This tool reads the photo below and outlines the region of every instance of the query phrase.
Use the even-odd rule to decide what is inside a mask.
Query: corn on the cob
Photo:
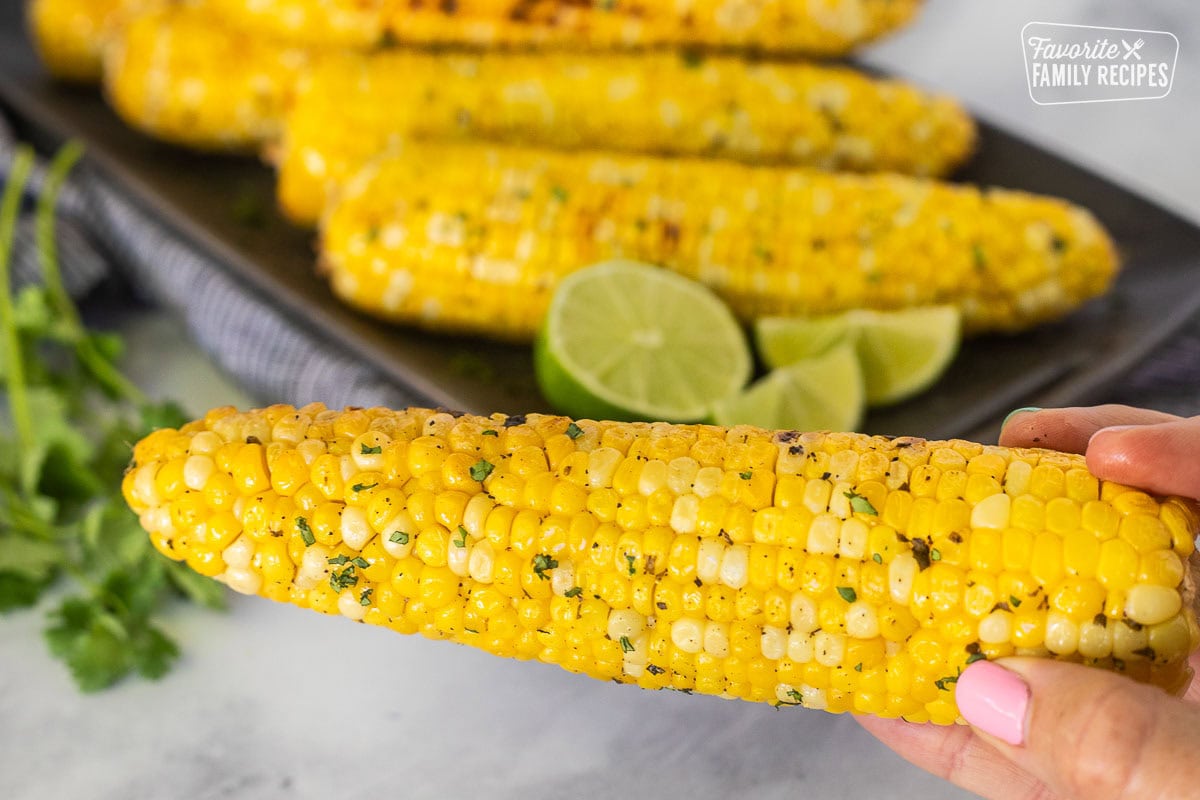
[[[208,0],[232,26],[304,44],[372,46],[388,42],[479,47],[582,49],[625,49],[668,46],[750,50],[763,53],[798,54],[819,57],[840,56],[909,22],[920,7],[919,0],[693,0],[681,3],[645,3],[622,0],[584,3],[550,0],[364,0]]]
[[[286,124],[279,161],[281,206],[296,220],[310,223],[319,217],[327,190],[341,184],[366,161],[405,136],[435,139],[480,138],[569,149],[583,148],[727,158],[754,163],[774,163],[860,171],[893,171],[922,175],[944,175],[967,158],[976,136],[971,119],[954,100],[929,95],[899,81],[873,79],[852,70],[791,62],[756,62],[723,56],[698,60],[667,53],[622,56],[486,54],[456,55],[395,51],[326,59],[306,76]]]
[[[221,408],[180,429],[155,432],[137,445],[123,492],[160,551],[235,589],[411,633],[473,645],[495,654],[548,662],[602,679],[769,702],[949,724],[957,721],[953,682],[972,660],[1017,655],[1052,657],[1113,669],[1176,691],[1191,677],[1186,658],[1199,642],[1189,565],[1200,517],[1193,501],[1157,498],[1092,477],[1081,456],[917,439],[658,424],[579,421],[553,416],[462,416],[422,409],[329,411],[319,404],[239,413]]]
[[[283,46],[217,23],[206,8],[181,6],[137,14],[124,23],[105,50],[104,85],[112,106],[130,124],[161,139],[202,149],[250,150],[279,135],[281,122],[299,76],[313,56],[303,48]]]
[[[625,257],[665,266],[705,283],[727,299],[738,316],[830,313],[857,307],[885,309],[928,304],[958,304],[968,331],[1015,330],[1062,315],[1109,286],[1118,262],[1107,233],[1087,211],[1060,200],[998,189],[987,190],[891,175],[861,176],[743,165],[713,160],[668,159],[410,142],[355,176],[323,221],[320,250],[335,292],[347,302],[385,319],[517,340],[533,337],[558,280],[570,271],[607,258]]]
[[[27,6],[28,18],[35,46],[43,63],[54,76],[62,79],[89,83],[99,81],[101,74],[101,57],[104,44],[113,34],[125,17],[141,9],[155,4],[157,0],[31,0]]]

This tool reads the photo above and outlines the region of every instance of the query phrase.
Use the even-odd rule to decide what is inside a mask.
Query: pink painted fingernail
[[[1021,745],[1024,741],[1027,712],[1030,700],[1030,689],[1018,675],[998,665],[982,659],[969,666],[959,677],[955,687],[956,700],[961,714],[970,723],[987,733],[1013,745]]]

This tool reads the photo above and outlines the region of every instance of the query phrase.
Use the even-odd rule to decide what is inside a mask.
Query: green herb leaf
[[[457,530],[458,536],[452,540],[454,545],[457,547],[462,548],[466,547],[467,542],[468,532],[464,527],[460,525]]]
[[[857,599],[857,595],[854,588],[845,586],[840,586],[836,588],[836,590],[840,597],[848,603],[854,603]]]
[[[377,487],[379,482],[375,482],[377,483],[365,484],[359,483],[355,484],[351,487],[353,492],[361,492],[369,490]]]
[[[744,471],[739,473],[739,477],[743,480],[749,481],[753,478],[753,471]]]
[[[976,652],[968,656],[966,660],[966,664],[969,665],[977,661],[986,659],[986,655],[980,652]]]
[[[494,465],[483,459],[481,459],[470,468],[470,474],[472,479],[478,482],[482,482],[494,471]]]
[[[1009,601],[1012,607],[1015,608],[1019,607],[1021,604],[1021,600],[1014,595],[1010,595]]]
[[[493,429],[486,429],[481,434],[485,436],[498,437],[499,435],[498,431]]]
[[[863,513],[875,516],[878,516],[878,512],[866,497],[860,495],[853,491],[848,491],[843,493],[849,500],[852,511],[859,513]]]
[[[872,560],[877,564],[882,564],[883,559],[880,553],[873,553]]]
[[[375,455],[382,454],[382,445],[373,446],[369,446],[364,443],[360,445],[360,451],[361,455]]]
[[[584,434],[584,430],[573,421],[568,424],[565,432],[568,437],[573,440],[577,439]]]
[[[307,518],[303,517],[296,517],[296,524],[302,539],[306,546],[312,546],[316,540],[314,535],[309,525]]]
[[[541,580],[549,580],[549,576],[545,574],[547,570],[555,569],[560,565],[552,556],[544,554],[536,554],[533,559],[533,564],[535,573]]]
[[[931,561],[936,562],[940,561],[942,559],[942,555],[939,549],[935,548],[930,550],[929,556]]]
[[[389,540],[394,543],[405,545],[409,543],[410,539],[410,535],[406,532],[397,530],[391,533]]]
[[[624,653],[629,653],[634,651],[635,647],[628,636],[620,636],[619,642]]]
[[[582,587],[575,586],[565,592],[563,596],[570,598],[579,597],[582,593]]]

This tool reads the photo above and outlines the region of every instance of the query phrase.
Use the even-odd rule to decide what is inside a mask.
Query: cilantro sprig
[[[159,554],[121,497],[119,486],[130,456],[130,444],[156,428],[183,424],[185,416],[174,403],[153,403],[116,367],[123,347],[117,337],[88,330],[63,285],[55,241],[55,210],[62,185],[83,151],[71,142],[56,155],[48,169],[36,211],[35,237],[44,283],[12,293],[9,268],[14,232],[23,194],[33,168],[33,152],[27,147],[18,148],[0,203],[0,381],[4,389],[0,418],[0,613],[48,603],[46,640],[52,654],[65,663],[81,691],[99,691],[133,672],[154,680],[164,674],[179,655],[178,647],[157,622],[169,599],[178,595],[212,608],[224,606],[220,585]]]

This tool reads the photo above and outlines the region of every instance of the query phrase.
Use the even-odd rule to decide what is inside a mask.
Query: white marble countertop
[[[129,681],[97,696],[81,696],[43,646],[39,611],[0,618],[0,794],[11,800],[187,798],[573,798],[646,797],[669,798],[959,798],[965,794],[901,762],[845,717],[619,687],[567,674],[553,667],[502,660],[454,645],[373,629],[256,599],[236,597],[224,616],[182,607],[168,616],[167,627],[184,645],[184,657],[162,682]],[[1195,141],[1200,105],[1200,11],[1188,0],[1159,0],[1135,5],[1111,0],[1007,1],[931,0],[918,24],[871,51],[870,62],[961,96],[978,112],[1090,165],[1200,220],[1200,178]],[[1018,33],[1031,20],[1170,30],[1182,41],[1175,90],[1163,101],[1038,108],[1028,98]],[[152,392],[185,398],[196,413],[215,405],[249,403],[162,314],[128,311],[119,320],[131,342],[130,371]]]

